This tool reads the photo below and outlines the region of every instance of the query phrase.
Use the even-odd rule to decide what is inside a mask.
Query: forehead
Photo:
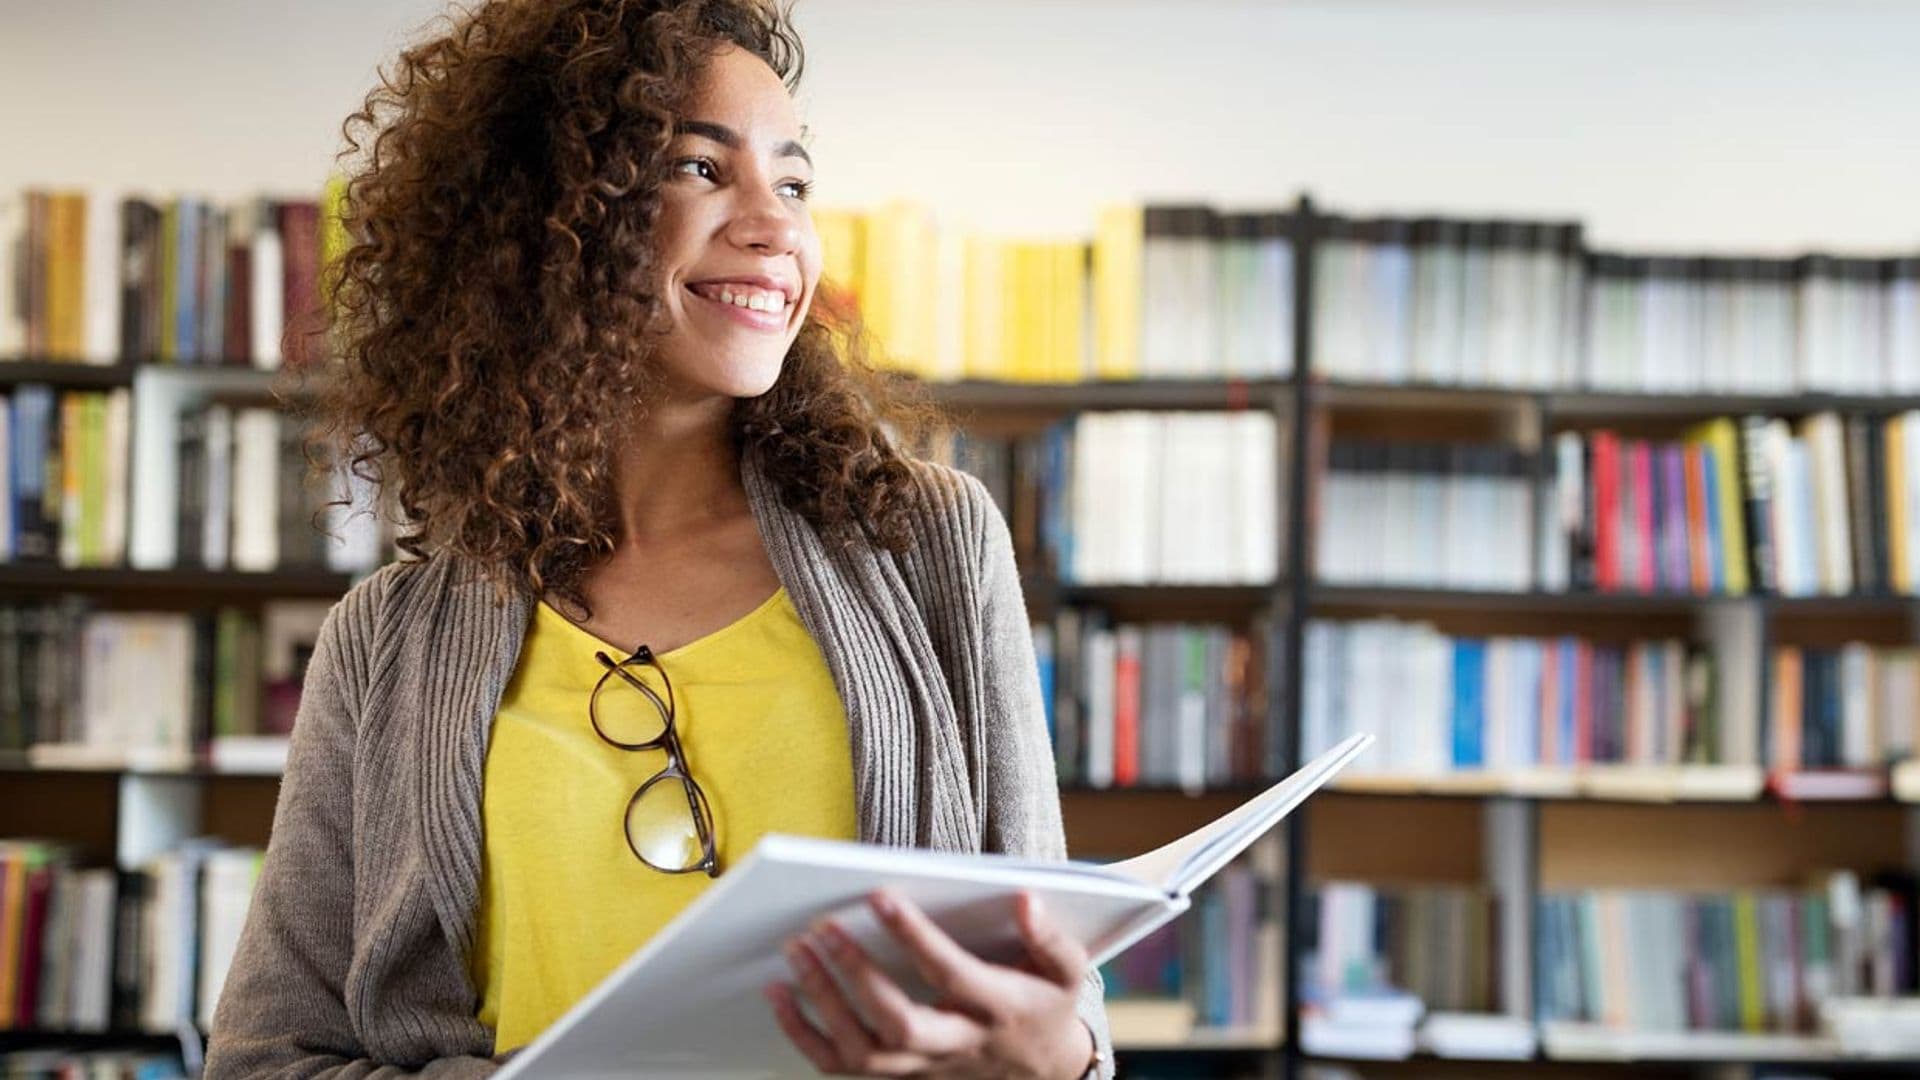
[[[753,138],[796,138],[801,128],[792,98],[776,73],[758,56],[730,43],[711,59],[686,97],[686,118],[717,122]]]

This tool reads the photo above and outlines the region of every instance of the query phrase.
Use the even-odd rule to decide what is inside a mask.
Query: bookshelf
[[[1920,407],[1914,393],[1649,391],[1465,382],[1372,381],[1328,375],[1316,350],[1323,271],[1319,241],[1374,236],[1365,225],[1327,216],[1304,196],[1285,213],[1294,259],[1283,298],[1297,375],[1153,377],[1073,383],[966,379],[930,382],[933,396],[962,429],[1003,437],[1033,436],[1071,417],[1136,410],[1268,415],[1275,421],[1276,571],[1267,580],[1226,583],[1085,582],[1059,572],[1038,534],[1024,548],[1023,585],[1036,623],[1070,608],[1099,610],[1117,623],[1175,620],[1243,626],[1260,620],[1277,674],[1261,704],[1271,774],[1298,767],[1309,700],[1309,636],[1315,622],[1391,618],[1426,623],[1446,635],[1740,642],[1756,661],[1739,677],[1754,724],[1767,714],[1775,687],[1765,662],[1777,647],[1904,646],[1920,641],[1920,597],[1873,590],[1831,595],[1541,588],[1535,575],[1545,541],[1532,518],[1521,523],[1526,588],[1324,580],[1315,562],[1331,440],[1497,444],[1533,453],[1533,466],[1515,479],[1533,507],[1549,500],[1555,480],[1546,455],[1556,434],[1612,428],[1660,437],[1718,416],[1886,415]],[[1705,765],[1482,769],[1434,774],[1357,773],[1303,807],[1284,827],[1282,1014],[1266,1025],[1172,1037],[1115,1026],[1116,1047],[1144,1068],[1178,1054],[1203,1056],[1209,1067],[1302,1077],[1341,1061],[1380,1075],[1686,1075],[1701,1062],[1761,1074],[1779,1063],[1837,1072],[1920,1068],[1920,1054],[1862,1064],[1816,1036],[1700,1033],[1634,1041],[1565,1021],[1539,1027],[1540,1045],[1520,1062],[1450,1059],[1423,1052],[1404,1062],[1377,1062],[1305,1053],[1300,1010],[1310,891],[1326,881],[1482,890],[1508,913],[1490,961],[1501,974],[1494,1009],[1532,1023],[1539,944],[1533,919],[1544,895],[1572,890],[1743,890],[1792,881],[1814,869],[1920,868],[1920,773],[1897,767],[1877,791],[1825,797],[1771,786],[1759,762],[1744,770]],[[124,863],[203,831],[240,844],[265,844],[275,777],[208,766],[36,768],[0,761],[0,836],[61,835],[100,859]],[[1162,777],[1119,786],[1066,777],[1061,797],[1071,851],[1140,851],[1221,814],[1263,786],[1258,776],[1208,781],[1198,790]],[[23,596],[79,592],[157,605],[339,595],[355,578],[333,572],[33,567],[0,565],[0,591]],[[36,382],[73,389],[129,388],[162,419],[195,399],[271,392],[272,372],[22,359],[0,363],[0,387]]]

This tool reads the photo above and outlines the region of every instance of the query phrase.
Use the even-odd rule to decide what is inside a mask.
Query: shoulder
[[[438,593],[459,570],[451,556],[435,555],[427,559],[405,559],[386,563],[349,587],[329,612],[323,636],[330,637],[338,660],[350,663],[364,662],[365,658],[422,598]]]
[[[1006,525],[1000,511],[983,482],[970,473],[939,462],[915,458],[907,461],[917,480],[916,534],[923,541],[945,541],[977,555],[996,533],[1005,534]]]

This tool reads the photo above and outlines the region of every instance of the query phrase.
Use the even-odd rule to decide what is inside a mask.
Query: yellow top
[[[482,799],[484,838],[477,941],[471,969],[482,998],[478,1018],[496,1031],[496,1054],[531,1041],[714,881],[704,873],[666,874],[640,863],[626,844],[623,815],[632,792],[667,764],[664,750],[622,751],[603,742],[588,723],[588,697],[605,668],[593,657],[597,649],[624,660],[629,651],[602,641],[540,602],[495,718],[485,765]],[[762,834],[770,831],[842,839],[857,837],[849,738],[845,713],[825,661],[783,587],[751,613],[714,633],[656,657],[674,685],[677,730],[691,773],[709,799],[722,873],[743,858]]]

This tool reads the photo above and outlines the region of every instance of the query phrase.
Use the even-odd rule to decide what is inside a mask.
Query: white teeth
[[[719,289],[717,296],[718,302],[758,311],[777,313],[783,310],[786,305],[785,294],[779,291],[769,291],[744,288],[738,291],[731,287],[724,286]]]

